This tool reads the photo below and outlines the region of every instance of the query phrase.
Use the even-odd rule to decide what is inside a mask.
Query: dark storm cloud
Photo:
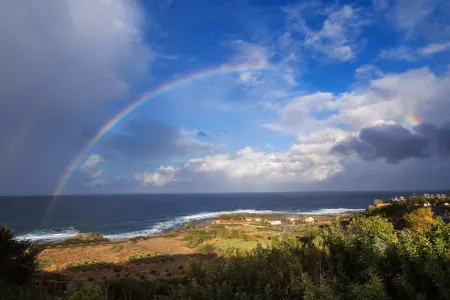
[[[37,1],[27,0],[19,1],[7,0],[0,2],[0,142],[0,194],[17,194],[50,193],[66,167],[87,140],[80,133],[85,124],[93,120],[108,119],[103,113],[106,101],[126,94],[129,84],[146,72],[151,56],[146,46],[142,44],[139,34],[140,11],[128,1],[93,1],[85,0],[69,1],[53,0]]]
[[[106,149],[110,150],[114,149],[122,154],[130,156],[140,156],[149,159],[158,159],[162,156],[170,156],[188,154],[213,154],[218,152],[220,147],[217,145],[201,142],[195,139],[195,133],[190,136],[173,127],[159,121],[146,121],[130,120],[123,125],[120,130],[109,132],[107,136],[101,141],[101,145]]]
[[[442,125],[438,127],[432,124],[424,123],[417,126],[414,130],[423,136],[428,137],[429,140],[432,141],[432,150],[442,157],[450,157],[450,122],[447,122]]]
[[[177,149],[176,143],[179,136],[178,131],[171,127],[163,123],[157,121],[149,122],[128,121],[120,132],[110,132],[105,138],[103,142],[106,146],[107,149],[115,149],[123,154],[133,156],[149,156],[172,155]]]
[[[398,125],[383,125],[378,126],[363,128],[358,137],[340,143],[333,147],[332,152],[347,155],[353,153],[357,153],[363,160],[370,161],[380,159],[384,159],[389,163],[398,163],[403,160],[411,158],[421,158],[429,156],[429,147],[432,142],[431,136],[423,136],[412,132]]]

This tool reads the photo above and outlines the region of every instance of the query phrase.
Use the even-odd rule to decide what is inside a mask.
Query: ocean
[[[331,214],[363,211],[377,198],[387,200],[394,196],[410,196],[410,192],[293,192],[291,193],[239,193],[217,194],[152,194],[77,196],[61,196],[51,205],[52,197],[0,197],[0,223],[5,223],[15,230],[17,239],[28,239],[35,243],[48,242],[54,242],[66,239],[78,233],[95,231],[103,234],[108,238],[113,239],[162,233],[191,221],[195,222],[215,218],[221,213],[234,212],[268,213],[311,214]],[[52,207],[50,214],[46,213],[50,205]]]

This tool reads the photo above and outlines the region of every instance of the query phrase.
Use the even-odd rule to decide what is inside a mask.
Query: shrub
[[[210,239],[214,238],[215,235],[210,233],[203,230],[197,230],[199,229],[191,231],[188,235],[186,235],[184,239],[189,242],[187,246],[190,248],[195,248],[202,243]]]
[[[37,251],[29,241],[19,241],[14,238],[14,232],[5,225],[0,225],[0,279],[3,278],[8,281],[12,281],[21,284],[28,282],[36,269],[37,265],[36,259]]]
[[[138,265],[141,263],[164,262],[172,259],[169,255],[162,253],[154,253],[140,252],[129,257],[129,261],[134,264]]]
[[[417,232],[420,230],[429,230],[434,226],[438,223],[437,222],[431,209],[427,207],[423,207],[423,208],[416,209],[416,210],[406,215],[405,218],[408,229],[409,227],[413,232]]]
[[[108,300],[103,290],[99,286],[92,284],[84,284],[73,282],[71,282],[68,287],[65,295],[64,299],[71,300]]]
[[[380,199],[376,199],[373,201],[374,205],[377,205],[385,203],[384,202],[384,201]]]
[[[87,271],[98,270],[106,268],[107,264],[103,262],[94,260],[89,260],[87,261],[83,261],[75,262],[70,264],[67,269],[73,272],[78,272],[78,271],[82,272]]]
[[[114,253],[116,253],[120,252],[123,248],[123,246],[121,245],[114,245],[114,246],[110,248],[110,251]]]
[[[230,239],[224,241],[216,246],[217,249],[227,256],[232,256],[236,254],[239,254],[247,252],[250,250],[254,249],[258,245],[257,242],[251,241],[246,241],[239,239]]]
[[[145,280],[145,276],[143,274],[142,276],[141,274],[140,279]]]
[[[109,241],[109,239],[103,238],[105,237],[101,234],[93,232],[88,232],[90,233],[81,233],[77,234],[73,237],[58,243],[58,245],[72,245],[87,244],[105,242]]]
[[[113,271],[117,273],[117,272],[121,272],[123,269],[123,267],[121,266],[114,266],[113,269]]]
[[[91,282],[96,280],[92,277],[88,277],[87,280],[87,281]]]
[[[197,248],[198,251],[204,253],[213,253],[215,249],[213,245],[211,244],[204,244]]]

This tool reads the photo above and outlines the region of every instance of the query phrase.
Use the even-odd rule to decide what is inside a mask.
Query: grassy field
[[[73,279],[84,281],[104,281],[115,278],[125,278],[132,277],[139,280],[152,280],[162,277],[173,277],[182,276],[184,265],[195,255],[207,255],[199,257],[221,256],[226,257],[238,254],[244,255],[259,245],[266,247],[278,237],[295,236],[302,236],[302,233],[319,226],[296,222],[296,224],[291,223],[286,216],[258,215],[252,214],[251,218],[261,218],[260,222],[251,222],[244,220],[250,216],[246,214],[220,215],[220,221],[224,224],[216,224],[216,221],[209,221],[198,224],[189,223],[161,235],[146,237],[137,237],[130,239],[118,241],[107,241],[102,235],[94,233],[80,234],[68,240],[55,244],[41,246],[41,252],[38,257],[39,270],[54,272]],[[283,220],[283,225],[271,225],[265,221],[268,216],[272,219]],[[330,221],[334,216],[329,216],[321,219],[321,223]],[[304,217],[299,217],[300,222]]]

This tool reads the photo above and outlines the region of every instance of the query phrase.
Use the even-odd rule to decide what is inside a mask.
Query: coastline
[[[195,257],[202,259],[225,255],[230,250],[226,247],[244,247],[241,249],[252,249],[258,245],[266,247],[274,240],[286,233],[292,234],[296,232],[300,233],[311,226],[322,226],[328,224],[337,216],[345,218],[352,214],[346,214],[317,214],[313,215],[283,214],[271,215],[275,219],[297,218],[298,222],[283,223],[278,225],[242,220],[224,220],[223,218],[231,215],[222,215],[215,218],[194,223],[188,223],[181,227],[176,227],[167,232],[140,237],[126,238],[91,243],[68,245],[48,244],[41,249],[38,258],[40,269],[45,272],[55,272],[74,280],[86,280],[91,277],[100,280],[102,275],[112,279],[118,273],[113,270],[122,269],[128,273],[143,274],[147,278],[157,278],[148,271],[160,273],[168,269],[173,276],[182,276],[182,268],[190,258]],[[305,223],[304,218],[312,217],[316,221],[312,224]],[[134,264],[133,257],[139,257],[138,262]]]
[[[241,209],[225,211],[207,212],[203,212],[190,215],[178,216],[164,221],[156,222],[148,227],[140,229],[135,228],[130,231],[119,231],[115,233],[104,233],[95,229],[90,231],[102,233],[105,238],[115,241],[118,240],[125,240],[136,237],[143,236],[157,236],[169,231],[176,227],[182,226],[190,222],[196,223],[200,223],[217,219],[220,215],[227,214],[233,214],[237,213],[257,215],[260,214],[267,214],[275,216],[308,217],[306,216],[318,216],[319,219],[324,217],[355,213],[361,212],[365,210],[360,208],[328,208],[326,209],[317,209],[309,211],[299,211],[295,212],[289,211],[264,210],[246,209]],[[63,228],[35,230],[17,235],[17,239],[22,240],[29,240],[33,243],[37,244],[50,243],[57,243],[71,238],[77,234],[88,232],[79,230],[73,227]]]

